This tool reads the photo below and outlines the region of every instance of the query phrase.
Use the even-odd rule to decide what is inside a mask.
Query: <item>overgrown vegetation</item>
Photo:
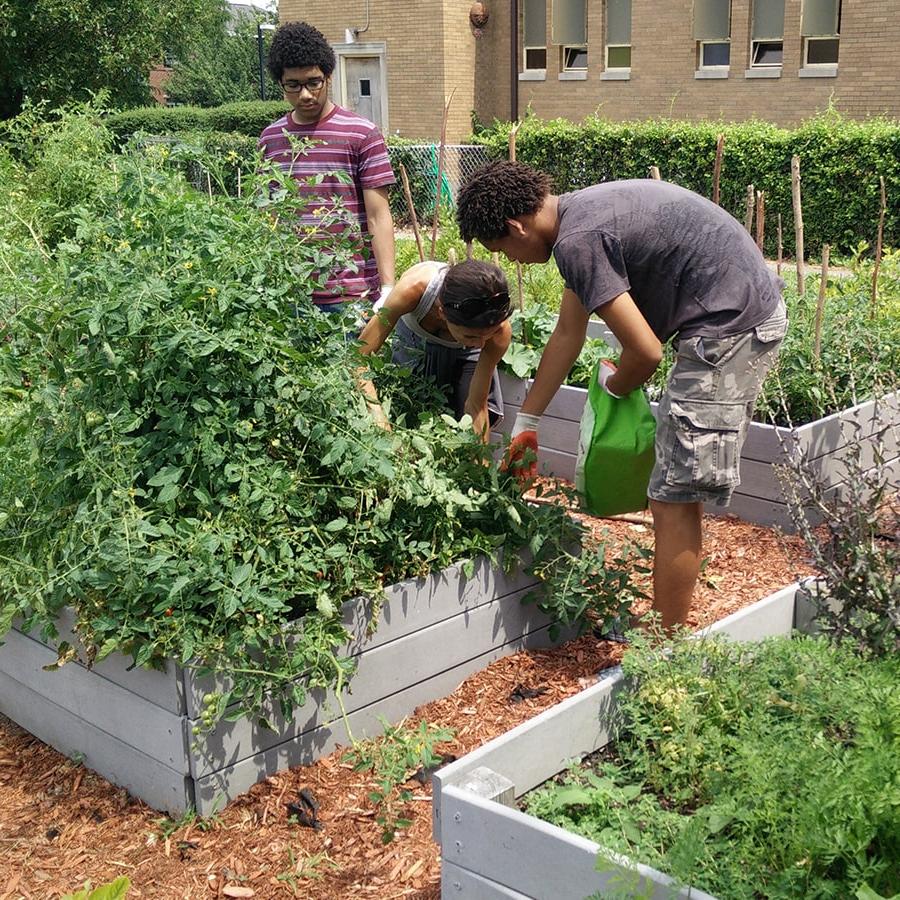
[[[900,889],[896,860],[900,857],[900,721],[900,656],[894,654],[876,660],[820,638],[774,639],[751,646],[719,640],[683,640],[659,647],[639,638],[622,665],[635,687],[618,695],[619,722],[614,752],[563,777],[561,786],[547,786],[533,793],[527,803],[529,812],[597,841],[604,849],[650,865],[723,900],[755,900],[759,898],[849,898],[865,887],[878,896],[893,897]],[[600,869],[612,867],[601,858]]]
[[[16,620],[52,639],[59,610],[71,604],[82,649],[59,644],[61,665],[80,652],[89,663],[122,651],[141,666],[167,659],[230,675],[232,691],[212,698],[208,720],[260,710],[273,689],[287,713],[315,686],[345,687],[353,665],[339,650],[347,639],[340,604],[358,595],[380,597],[384,586],[504,547],[510,565],[525,546],[548,573],[571,565],[581,530],[559,507],[526,504],[513,478],[499,471],[468,425],[439,414],[437,399],[381,359],[370,361],[394,429],[387,433],[374,425],[354,381],[359,361],[348,324],[314,313],[309,292],[354,241],[352,231],[328,243],[290,228],[302,200],[292,179],[270,169],[247,181],[241,200],[223,192],[224,167],[214,159],[203,159],[216,192],[195,191],[172,166],[178,147],[132,147],[117,155],[91,108],[44,121],[31,112],[6,128],[0,158],[0,355],[5,403],[0,421],[0,635]],[[617,602],[609,596],[596,598],[599,609]]]

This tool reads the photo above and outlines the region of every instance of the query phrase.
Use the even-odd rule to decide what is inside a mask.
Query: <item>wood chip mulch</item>
[[[366,774],[354,773],[339,750],[311,766],[293,768],[258,784],[209,820],[186,820],[170,833],[163,816],[0,717],[0,900],[57,898],[90,882],[95,886],[126,874],[133,884],[128,898],[314,898],[320,900],[359,898],[436,900],[440,893],[439,849],[431,840],[431,788],[412,781],[413,797],[402,811],[413,823],[385,846],[368,795],[373,785]],[[588,635],[551,649],[521,652],[497,661],[464,681],[452,695],[418,708],[409,723],[414,726],[423,720],[456,730],[455,739],[438,747],[440,752],[460,756],[595,682],[598,671],[618,663],[623,648]],[[801,542],[729,517],[705,518],[705,549],[709,559],[696,593],[689,625],[697,627],[717,620],[810,572]],[[586,519],[595,535],[607,532],[612,542],[625,540],[652,545],[652,528],[646,523]],[[312,792],[323,827],[319,830],[288,822],[287,806],[302,788]]]

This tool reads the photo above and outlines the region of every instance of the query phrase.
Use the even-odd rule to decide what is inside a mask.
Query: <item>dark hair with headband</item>
[[[440,301],[447,321],[456,325],[474,328],[486,328],[494,326],[509,318],[512,313],[507,280],[502,270],[495,265],[477,260],[467,260],[448,268],[444,281]]]

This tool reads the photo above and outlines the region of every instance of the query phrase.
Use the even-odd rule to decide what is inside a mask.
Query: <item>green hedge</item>
[[[845,253],[864,240],[874,245],[879,209],[879,175],[885,178],[889,206],[885,223],[885,244],[900,246],[900,122],[877,119],[854,123],[831,111],[791,130],[756,121],[736,124],[658,120],[639,122],[613,122],[593,117],[578,125],[566,120],[526,119],[517,135],[517,158],[551,174],[558,192],[573,190],[606,180],[647,177],[650,165],[658,166],[663,178],[710,197],[717,135],[725,133],[725,147],[720,186],[721,204],[743,222],[747,184],[766,193],[766,252],[775,254],[777,213],[782,216],[785,253],[793,253],[794,243],[790,168],[792,154],[801,158],[805,248],[815,254],[824,242]],[[476,138],[497,158],[506,158],[510,123],[497,123]]]
[[[237,102],[211,108],[185,106],[177,107],[166,107],[158,106],[137,108],[113,113],[107,117],[106,124],[121,142],[136,132],[165,135],[189,131],[205,131],[236,132],[257,137],[266,126],[276,120],[288,110],[289,106],[282,100]]]

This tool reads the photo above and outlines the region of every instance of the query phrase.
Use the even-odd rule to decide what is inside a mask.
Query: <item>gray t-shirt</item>
[[[784,283],[767,268],[762,255],[747,231],[726,211],[692,191],[664,182],[647,179],[609,182],[559,196],[559,232],[552,251],[567,287],[575,293],[590,313],[627,290],[659,339],[664,342],[677,333],[680,337],[703,336],[718,338],[745,332],[764,321],[774,310]]]

